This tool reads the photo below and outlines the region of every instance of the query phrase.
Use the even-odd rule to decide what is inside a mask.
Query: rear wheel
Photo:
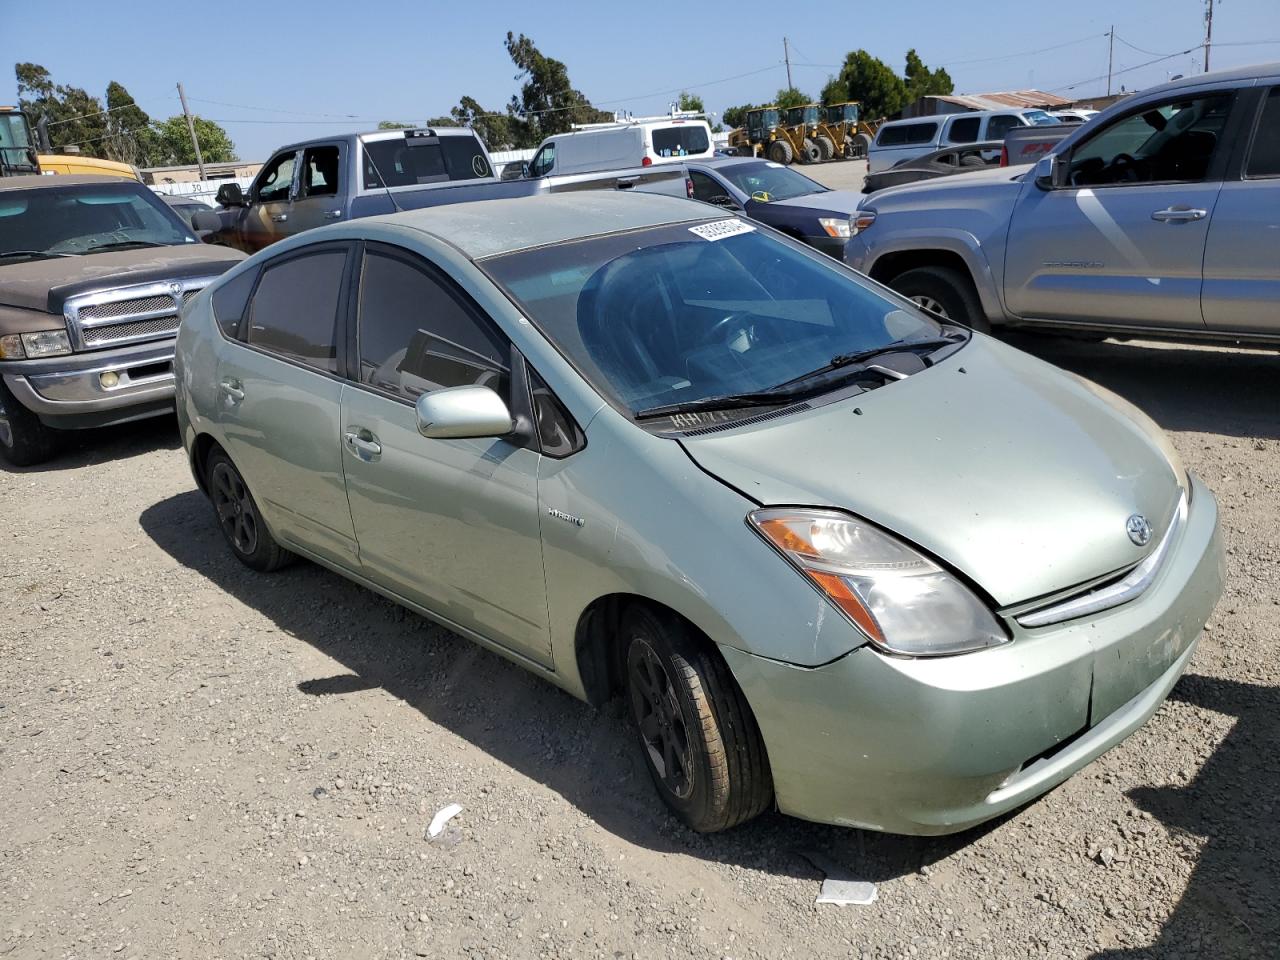
[[[254,499],[238,470],[227,455],[220,448],[209,455],[207,466],[207,486],[219,526],[231,550],[242,563],[259,572],[270,572],[284,566],[293,560],[295,556],[276,542],[263,521]]]
[[[4,383],[0,380],[0,457],[11,465],[24,467],[39,464],[52,458],[57,451],[58,437],[57,432],[42,423],[36,415],[21,405]]]
[[[749,705],[716,650],[675,615],[637,605],[628,610],[622,621],[623,658],[628,698],[640,745],[656,789],[670,808],[695,831],[712,832],[727,829],[755,817],[772,806],[773,786],[764,745]]]
[[[870,147],[872,142],[870,137],[863,133],[859,133],[852,138],[854,158],[860,159],[868,157]]]
[[[768,151],[769,159],[779,164],[788,165],[793,162],[794,154],[791,146],[788,141],[779,139],[774,141],[770,146]]]
[[[805,138],[803,142],[801,157],[800,158],[802,163],[813,163],[818,162],[822,159],[820,147],[813,139]]]
[[[991,333],[991,327],[981,308],[976,292],[968,278],[954,269],[943,267],[922,267],[903,272],[888,285],[921,307],[943,319],[963,324],[982,333]]]
[[[820,154],[820,158],[823,162],[831,160],[836,154],[835,144],[829,137],[822,135],[816,139]]]

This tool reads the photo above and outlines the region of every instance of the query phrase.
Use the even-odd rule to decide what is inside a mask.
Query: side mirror
[[[437,390],[420,396],[416,403],[418,431],[426,438],[448,439],[502,437],[512,433],[514,426],[512,416],[505,403],[491,388],[482,386],[461,386]]]
[[[247,205],[242,189],[238,183],[230,182],[219,186],[215,196],[216,203],[224,207],[239,207]]]
[[[1037,185],[1043,189],[1059,189],[1070,185],[1068,181],[1069,165],[1060,154],[1050,154],[1037,162],[1034,172]]]
[[[215,233],[222,229],[221,218],[214,210],[200,210],[192,214],[191,227],[202,239],[204,234]]]

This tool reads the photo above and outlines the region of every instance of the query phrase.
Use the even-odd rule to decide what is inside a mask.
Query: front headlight
[[[749,524],[839,609],[868,639],[885,652],[916,657],[958,654],[1008,642],[1009,635],[986,606],[966,585],[921,553],[865,522],[837,511],[818,509],[764,508],[748,514]]]
[[[67,332],[63,330],[51,330],[32,333],[25,333],[21,335],[21,341],[27,357],[32,359],[69,354],[72,352]]]
[[[0,360],[24,359],[26,355],[22,343],[21,335],[16,334],[0,336]]]
[[[818,222],[829,236],[833,238],[844,239],[848,239],[851,235],[851,226],[850,221],[846,218],[819,218]]]

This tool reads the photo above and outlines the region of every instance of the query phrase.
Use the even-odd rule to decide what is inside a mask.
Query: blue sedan
[[[842,261],[845,247],[851,235],[851,222],[862,196],[854,192],[830,189],[788,167],[764,159],[733,157],[686,163],[695,199],[742,212],[747,216],[796,238]]]

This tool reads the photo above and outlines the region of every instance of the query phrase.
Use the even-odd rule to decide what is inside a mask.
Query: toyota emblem
[[[1130,540],[1137,546],[1141,547],[1147,545],[1151,538],[1151,526],[1147,519],[1138,513],[1129,517],[1126,523],[1126,529]]]

